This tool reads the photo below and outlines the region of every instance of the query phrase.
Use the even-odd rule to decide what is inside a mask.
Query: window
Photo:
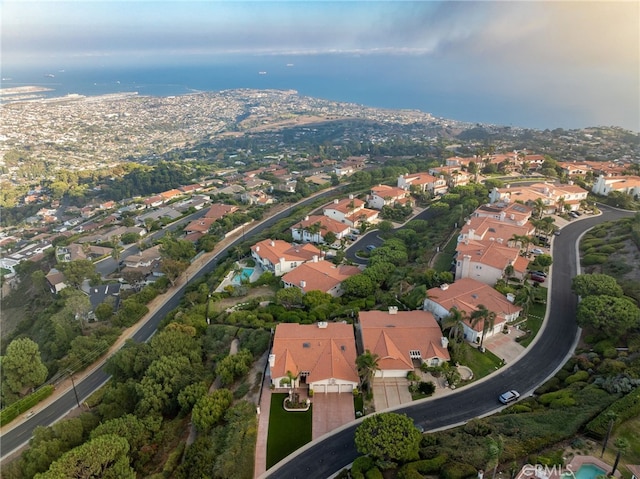
[[[411,359],[419,359],[421,358],[421,354],[419,350],[410,350],[409,354]]]

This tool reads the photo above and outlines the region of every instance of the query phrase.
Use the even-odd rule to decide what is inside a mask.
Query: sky
[[[98,1],[50,1],[4,0],[0,5],[0,51],[3,65],[20,66],[60,63],[67,65],[98,63],[125,66],[129,63],[175,63],[216,59],[223,55],[346,55],[413,56],[417,71],[438,68],[451,73],[434,75],[453,95],[458,88],[484,95],[501,95],[501,106],[519,95],[530,95],[539,108],[560,105],[585,116],[585,121],[600,125],[616,125],[640,132],[640,1],[444,1],[303,1]]]

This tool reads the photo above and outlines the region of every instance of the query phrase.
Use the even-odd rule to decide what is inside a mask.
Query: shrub
[[[509,408],[509,413],[525,413],[530,412],[533,410],[529,406],[521,404],[515,404]]]
[[[457,462],[450,462],[443,467],[440,476],[443,479],[463,479],[477,476],[477,472],[475,467],[469,464]]]
[[[606,263],[608,256],[604,254],[588,254],[584,256],[582,260],[582,264],[586,266],[602,264]]]
[[[382,474],[378,468],[374,466],[374,468],[368,470],[365,475],[366,479],[384,479]]]
[[[544,394],[550,392],[556,391],[561,387],[561,380],[557,377],[553,377],[545,383],[535,390],[535,394],[538,395]]]
[[[464,427],[464,431],[468,434],[475,436],[485,436],[489,435],[493,431],[491,427],[487,421],[482,419],[471,419]]]
[[[352,474],[355,473],[364,473],[370,469],[374,467],[374,462],[372,458],[368,456],[360,456],[355,459],[352,465],[351,470]]]
[[[420,382],[418,389],[422,394],[428,395],[432,395],[435,391],[436,388],[434,383],[430,381],[428,382]]]
[[[27,411],[34,406],[51,395],[54,390],[54,386],[48,385],[41,388],[35,392],[21,399],[0,411],[0,426],[3,426],[9,423],[19,415]]]
[[[569,385],[578,381],[587,381],[589,377],[589,373],[587,371],[583,371],[581,370],[570,376],[565,379],[565,384]]]
[[[588,434],[598,439],[604,438],[607,431],[610,419],[610,412],[615,413],[617,417],[614,423],[614,429],[629,419],[640,415],[640,388],[636,388],[635,390],[615,402],[592,420],[586,426],[586,430]]]

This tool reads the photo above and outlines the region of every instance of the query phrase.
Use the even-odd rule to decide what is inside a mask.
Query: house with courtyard
[[[306,262],[311,261],[315,258],[318,260],[324,259],[324,253],[311,243],[301,244],[303,245],[289,243],[283,240],[276,240],[269,239],[258,242],[251,247],[251,255],[258,265],[262,267],[264,271],[270,271],[277,276],[281,276],[291,271]]]
[[[347,236],[351,230],[350,226],[327,216],[319,215],[306,216],[301,222],[295,224],[291,227],[292,237],[294,241],[318,243],[325,244],[325,235],[330,232],[334,234],[336,239],[341,239]]]
[[[505,278],[507,267],[512,266],[511,276],[522,279],[526,276],[529,260],[521,255],[520,247],[511,247],[500,238],[496,241],[486,240],[466,240],[457,244],[455,260],[455,279],[471,278],[486,284],[492,286],[500,279]]]
[[[534,234],[535,228],[530,222],[526,222],[522,225],[515,224],[511,222],[498,220],[488,217],[472,217],[462,226],[457,242],[472,241],[494,241],[505,244],[511,241],[514,236],[530,236]]]
[[[604,196],[608,196],[610,192],[615,191],[629,194],[636,198],[640,197],[640,177],[627,175],[621,176],[605,176],[601,175],[596,180],[592,188],[593,193]]]
[[[486,331],[485,339],[501,331],[506,323],[516,320],[519,316],[522,308],[513,304],[513,296],[506,297],[488,285],[471,278],[463,278],[451,284],[445,284],[428,290],[424,305],[424,310],[431,312],[439,322],[450,314],[450,310],[454,308],[463,313],[468,317],[482,305],[496,315],[493,328]],[[467,319],[464,324],[464,338],[470,342],[479,342],[483,334],[483,322],[479,321],[474,327]]]
[[[445,362],[450,360],[447,338],[443,337],[440,326],[431,312],[422,310],[410,311],[398,311],[397,307],[390,307],[388,311],[361,311],[358,319],[362,336],[363,350],[367,350],[378,356],[378,368],[374,377],[386,378],[393,377],[406,377],[407,373],[424,363],[430,366],[438,366]]]
[[[398,187],[407,190],[416,189],[421,192],[428,192],[435,196],[447,192],[448,188],[446,179],[441,175],[436,176],[426,172],[422,172],[418,173],[401,175],[398,177],[397,184]]]
[[[579,186],[571,183],[567,184],[537,183],[532,185],[514,186],[507,185],[505,188],[500,188],[494,187],[489,196],[491,203],[503,202],[510,203],[520,202],[527,205],[534,205],[539,199],[545,206],[544,213],[551,214],[564,211],[566,208],[572,211],[580,208],[580,202],[587,199],[588,192]]]
[[[385,185],[379,185],[371,188],[367,203],[369,207],[377,210],[381,210],[385,206],[404,205],[411,204],[411,199],[408,190],[402,188]]]
[[[303,325],[295,323],[282,323],[277,325],[274,336],[273,345],[268,360],[270,370],[271,384],[276,388],[303,388],[316,393],[351,393],[360,384],[356,366],[356,344],[353,326],[345,323],[334,323],[320,322],[313,325]]]
[[[282,280],[285,288],[297,287],[304,293],[311,291],[321,291],[335,297],[341,296],[343,293],[341,287],[342,282],[350,277],[360,273],[361,271],[357,266],[343,265],[336,265],[329,261],[322,261],[315,257],[314,259],[299,266],[282,277]]]
[[[355,229],[363,222],[372,223],[377,221],[379,213],[378,211],[365,208],[365,202],[349,194],[349,197],[341,200],[336,199],[331,203],[323,207],[323,214],[339,222],[346,224]]]

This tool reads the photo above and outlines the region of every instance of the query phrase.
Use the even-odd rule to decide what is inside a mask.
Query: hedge
[[[34,406],[51,395],[54,390],[54,385],[48,385],[41,388],[32,394],[23,398],[2,410],[0,413],[0,426],[3,426],[9,423],[19,415],[27,411]]]
[[[463,479],[477,476],[477,471],[475,467],[471,465],[466,463],[454,462],[450,462],[443,467],[440,476],[443,479]]]
[[[640,388],[638,388],[616,401],[592,420],[586,426],[586,430],[588,434],[598,439],[602,438],[606,435],[609,425],[609,418],[608,413],[613,412],[616,416],[614,423],[614,429],[621,424],[634,417],[640,415]]]

